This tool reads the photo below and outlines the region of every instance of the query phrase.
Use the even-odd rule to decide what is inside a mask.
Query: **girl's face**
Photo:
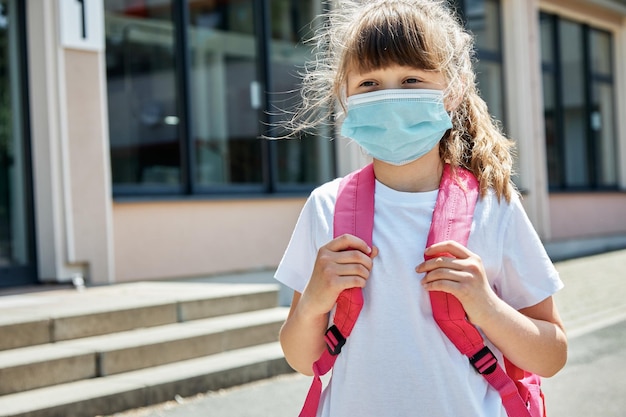
[[[365,73],[349,72],[347,79],[347,96],[365,93],[373,91],[388,89],[426,89],[443,90],[445,87],[445,80],[443,74],[433,71],[426,71],[419,68],[395,65],[370,71]]]

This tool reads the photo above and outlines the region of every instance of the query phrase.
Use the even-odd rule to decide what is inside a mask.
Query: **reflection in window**
[[[561,78],[562,86],[568,86],[562,89],[561,99],[562,125],[564,136],[568,144],[564,148],[565,186],[584,186],[589,183],[589,168],[587,162],[588,151],[586,147],[587,138],[585,110],[585,93],[583,49],[583,35],[581,26],[572,22],[562,21],[559,27],[558,35],[560,40],[559,57],[561,69]]]
[[[32,259],[29,223],[31,211],[28,200],[28,159],[26,152],[23,125],[23,96],[21,75],[26,72],[20,68],[21,60],[20,42],[21,32],[17,0],[0,0],[0,271],[4,268],[28,266]],[[0,273],[0,287],[7,285],[12,276]]]
[[[270,49],[270,63],[273,91],[271,98],[273,106],[287,112],[275,116],[274,122],[287,115],[299,101],[298,87],[300,82],[298,72],[311,54],[310,46],[304,42],[312,36],[319,21],[314,21],[314,17],[322,13],[321,2],[314,0],[297,1],[293,0],[271,0],[272,21]],[[308,133],[296,139],[282,140],[276,142],[277,158],[277,174],[279,183],[285,186],[300,183],[319,183],[329,180],[334,171],[334,162],[333,145],[329,139],[332,135],[329,126],[320,126],[317,131]],[[273,134],[280,136],[282,132],[274,130]]]
[[[590,30],[591,66],[592,79],[591,88],[591,104],[590,127],[592,140],[595,144],[594,151],[599,162],[596,168],[596,181],[598,186],[603,187],[616,185],[618,180],[617,176],[616,139],[614,105],[614,90],[612,72],[612,40],[609,33],[596,30]]]
[[[178,127],[180,119],[177,109],[178,97],[176,82],[174,34],[171,12],[171,2],[163,1],[151,5],[147,3],[137,6],[138,2],[118,0],[105,0],[107,86],[112,176],[114,185],[181,186],[181,139]]]
[[[482,50],[499,53],[501,48],[500,39],[501,39],[500,30],[500,10],[499,1],[489,0],[465,0],[465,14],[467,21],[467,27],[475,37],[475,42],[478,48]]]
[[[480,95],[488,105],[490,113],[497,121],[504,121],[504,108],[502,88],[503,77],[502,70],[502,64],[498,62],[492,62],[485,60],[481,60],[476,65],[477,81],[480,91]]]
[[[554,15],[542,14],[540,19],[543,76],[544,108],[549,185],[554,189],[581,189],[615,187],[617,183],[614,101],[613,88],[612,40],[610,34],[579,23],[562,19]]]
[[[334,156],[328,132],[313,132],[312,136],[290,141],[268,141],[259,138],[269,134],[274,121],[265,114],[279,99],[295,104],[299,100],[297,71],[310,56],[310,49],[302,43],[312,32],[310,22],[321,12],[322,0],[269,0],[262,2],[251,0],[199,0],[189,1],[171,0],[140,2],[129,0],[105,0],[111,158],[114,192],[126,194],[161,192],[187,193],[272,192],[299,189],[305,191],[334,176]]]
[[[488,105],[490,113],[498,120],[505,123],[505,115],[503,77],[503,62],[501,36],[500,0],[456,0],[451,3],[459,10],[467,28],[474,35],[478,61],[476,66],[477,82],[481,96]]]
[[[196,159],[195,180],[198,186],[208,186],[238,183],[261,184],[263,179],[262,141],[258,139],[261,103],[254,103],[251,95],[256,92],[258,60],[254,27],[254,9],[252,0],[227,2],[197,1],[189,4],[190,25],[188,29],[191,58],[191,89],[192,137]]]
[[[542,74],[545,134],[547,163],[548,167],[548,182],[550,185],[562,183],[562,172],[561,163],[563,159],[560,154],[560,138],[557,134],[557,126],[561,123],[557,118],[559,115],[556,110],[556,99],[558,84],[555,79],[556,66],[555,49],[555,43],[556,35],[553,30],[557,27],[552,22],[552,17],[542,14],[540,22],[542,64],[544,69]]]

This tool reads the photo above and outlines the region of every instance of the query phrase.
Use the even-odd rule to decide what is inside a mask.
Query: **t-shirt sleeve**
[[[296,291],[302,293],[307,284],[313,269],[319,248],[332,239],[332,214],[334,203],[333,184],[329,184],[319,189],[315,190],[307,200],[300,214],[287,248],[275,273],[275,279]]]
[[[503,239],[501,272],[496,283],[499,295],[509,304],[517,310],[535,305],[551,296],[564,286],[540,239],[528,217],[519,199],[515,198],[511,203],[508,221],[504,231]]]

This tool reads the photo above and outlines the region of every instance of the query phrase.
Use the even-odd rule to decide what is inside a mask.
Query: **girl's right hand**
[[[375,246],[371,248],[361,239],[348,233],[334,239],[319,249],[312,275],[299,301],[300,307],[310,317],[329,313],[333,307],[340,293],[346,289],[356,287],[364,287],[372,269],[373,259],[378,255],[378,250]]]

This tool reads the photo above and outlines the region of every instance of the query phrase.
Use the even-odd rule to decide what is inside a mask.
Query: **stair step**
[[[184,360],[201,357],[230,350],[276,341],[279,329],[288,314],[288,308],[277,307],[269,309],[235,314],[122,332],[17,349],[0,352],[0,396],[52,385],[122,373]]]
[[[233,284],[162,282],[140,282],[89,288],[82,292],[66,290],[19,295],[3,296],[0,305],[0,351],[10,349],[75,339],[193,320],[274,307],[277,303],[278,286],[269,284]]]
[[[126,410],[163,402],[173,399],[176,395],[189,396],[199,393],[224,388],[274,376],[291,371],[285,360],[278,342],[266,344],[225,352],[205,357],[104,377],[84,380],[7,395],[0,397],[0,417],[81,417],[115,413]]]
[[[291,371],[284,358],[277,339],[279,329],[288,314],[288,308],[277,307],[279,285],[187,282],[144,282],[89,288],[84,291],[58,290],[0,297],[0,417],[86,417],[117,412],[170,400],[176,395],[186,396],[245,383]]]

